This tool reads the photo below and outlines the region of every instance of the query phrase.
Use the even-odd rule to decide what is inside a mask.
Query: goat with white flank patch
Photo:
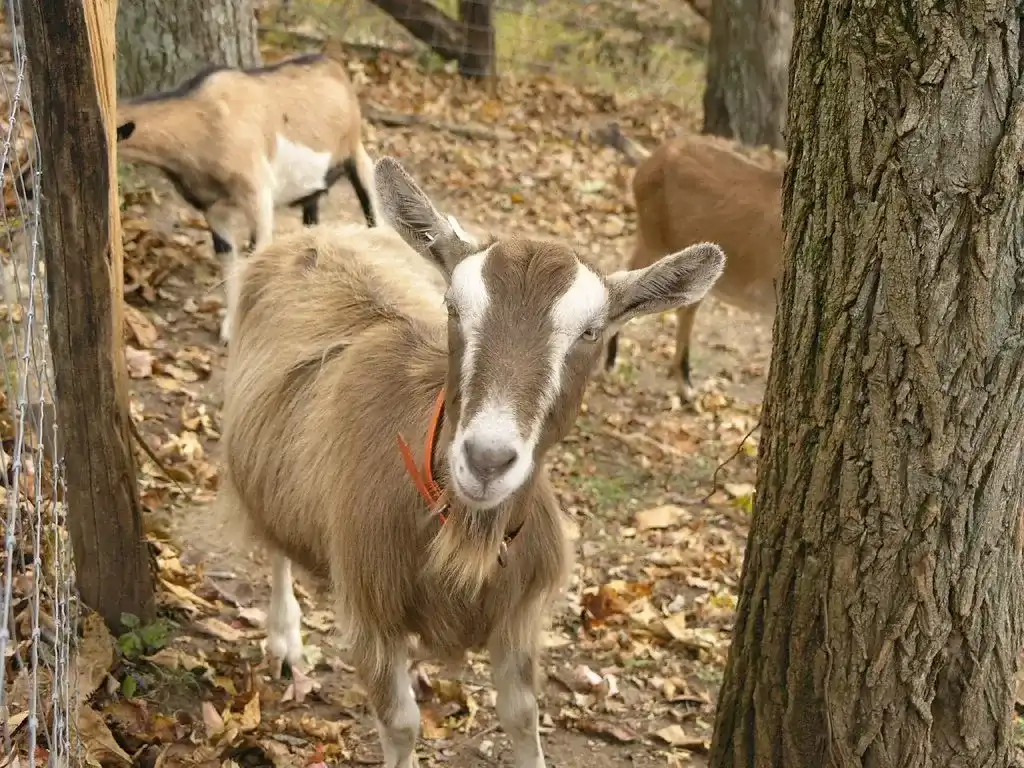
[[[272,238],[275,206],[301,206],[305,226],[318,224],[320,198],[344,174],[354,188],[369,227],[377,223],[372,190],[372,162],[361,142],[361,107],[343,65],[323,55],[313,54],[287,59],[265,67],[248,69],[210,67],[172,91],[147,95],[118,105],[118,152],[126,159],[159,167],[189,204],[203,212],[212,232],[214,251],[226,261],[227,309],[220,335],[226,341],[234,299],[233,262],[238,250],[233,231],[241,220],[255,249],[263,246]]]
[[[785,154],[770,151],[764,165],[743,154],[743,145],[710,135],[690,135],[671,139],[649,153],[624,136],[614,123],[597,132],[597,138],[621,151],[629,164],[638,166],[631,185],[638,216],[638,232],[630,269],[643,268],[695,239],[717,241],[729,255],[725,270],[710,292],[717,299],[750,312],[773,317],[776,304],[775,281],[781,271],[783,240],[781,217],[781,193]],[[693,399],[690,361],[690,339],[699,301],[677,310],[677,337],[673,372],[680,374],[683,397]],[[617,334],[609,339],[605,360],[606,370],[614,367],[617,355]]]
[[[519,768],[544,767],[534,689],[542,623],[572,564],[561,515],[543,464],[545,454],[574,424],[589,375],[597,367],[604,338],[632,317],[699,301],[721,273],[725,256],[714,244],[697,244],[641,270],[604,275],[561,244],[523,239],[475,241],[450,217],[442,216],[396,160],[383,157],[375,167],[375,185],[383,217],[393,228],[320,227],[289,234],[243,262],[225,382],[224,433],[225,466],[219,501],[275,553],[268,623],[268,652],[301,665],[300,609],[292,591],[291,561],[332,584],[337,621],[374,709],[387,768],[416,766],[414,748],[420,717],[408,674],[411,638],[431,657],[453,662],[470,649],[489,649],[497,694],[497,708]]]

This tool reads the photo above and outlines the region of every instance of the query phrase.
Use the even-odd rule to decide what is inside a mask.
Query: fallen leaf
[[[124,304],[124,319],[128,329],[141,348],[151,348],[159,336],[156,329],[152,323],[140,310],[129,304]]]
[[[232,719],[238,723],[239,729],[243,732],[248,732],[254,730],[260,725],[261,719],[260,698],[257,690],[246,704],[240,716],[236,718],[232,715]]]
[[[637,512],[635,518],[636,527],[639,531],[669,528],[678,523],[684,512],[683,508],[672,505],[662,505]]]
[[[116,731],[120,733],[128,733],[134,738],[147,742],[171,743],[176,740],[178,723],[175,718],[157,713],[151,714],[143,701],[122,698],[106,704],[103,709],[103,715],[114,722]]]
[[[194,611],[196,607],[200,607],[210,610],[216,610],[216,606],[184,587],[162,578],[161,577],[160,582],[166,591],[172,594],[179,601],[179,605],[182,605]]]
[[[663,741],[672,746],[684,749],[688,751],[700,754],[706,754],[709,750],[709,746],[706,740],[699,737],[687,735],[680,725],[676,724],[672,724],[656,731],[654,735]]]
[[[307,695],[320,689],[320,683],[308,676],[300,669],[292,667],[292,681],[282,695],[280,701],[286,702],[294,700],[297,703],[302,703]]]
[[[196,626],[207,634],[229,643],[236,643],[242,640],[245,636],[243,632],[215,618],[209,617],[196,622]]]
[[[213,681],[212,681],[215,686],[220,688],[235,696],[238,694],[234,681],[230,678],[225,676],[214,676]]]
[[[199,376],[193,369],[185,369],[169,363],[162,362],[157,364],[160,372],[167,374],[177,381],[189,383],[198,381]]]
[[[134,379],[148,378],[152,375],[154,358],[152,353],[147,350],[141,350],[126,344],[124,349],[127,370],[130,377]]]
[[[668,617],[663,620],[663,625],[671,637],[677,640],[682,640],[686,636],[687,626],[685,614],[679,613]]]
[[[263,610],[253,607],[239,609],[238,616],[252,626],[259,628],[265,627],[267,616]]]
[[[436,708],[427,706],[421,710],[421,737],[428,740],[442,740],[451,738],[452,734],[451,729],[444,724],[444,717]]]
[[[13,735],[20,725],[29,717],[29,711],[24,711],[6,718],[5,719],[5,724],[9,733]]]
[[[94,612],[90,612],[83,621],[83,637],[78,644],[78,652],[75,664],[75,673],[77,677],[76,689],[79,703],[90,697],[101,684],[105,678],[109,669],[113,666],[115,643],[114,639],[102,618]]]
[[[142,658],[152,663],[171,670],[180,669],[191,672],[197,669],[207,670],[211,667],[208,663],[177,648],[166,647],[153,654]]]
[[[302,622],[308,627],[322,633],[329,633],[333,631],[334,627],[334,622],[333,615],[330,611],[316,610],[303,615]]]
[[[589,717],[576,721],[576,726],[581,732],[601,737],[609,741],[623,743],[631,743],[639,738],[637,734],[627,727]]]
[[[732,498],[736,499],[751,496],[755,493],[755,486],[750,483],[724,483],[722,487],[725,492]]]
[[[76,721],[78,736],[85,751],[86,761],[91,765],[99,766],[120,765],[130,766],[134,763],[131,758],[117,743],[100,714],[90,707],[82,705],[78,710]]]
[[[628,610],[628,604],[611,585],[602,585],[596,594],[585,594],[582,598],[583,607],[594,621],[601,622],[612,616],[625,614]]]
[[[210,701],[204,701],[201,706],[201,710],[208,739],[212,739],[224,730],[225,724],[224,720]]]

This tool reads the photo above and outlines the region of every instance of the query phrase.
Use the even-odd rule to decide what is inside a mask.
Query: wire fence
[[[458,56],[493,39],[495,71],[502,73],[554,74],[595,85],[659,90],[670,96],[678,85],[688,86],[697,60],[702,60],[707,41],[707,0],[680,0],[668,4],[660,0],[494,0],[478,3],[461,3],[457,0],[397,0],[388,3],[365,0],[265,0],[264,34],[286,25],[292,31],[303,30],[313,39],[324,35],[351,45],[388,49],[419,55],[427,66],[456,69]],[[483,27],[470,18],[460,19],[460,5],[489,6],[490,26]]]
[[[0,566],[0,653],[0,733],[3,751],[0,766],[68,765],[73,761],[72,714],[78,710],[72,671],[78,617],[70,543],[66,527],[65,487],[54,405],[54,379],[48,343],[48,310],[40,226],[40,198],[31,191],[39,188],[38,146],[33,129],[20,1],[8,0],[0,20],[0,112],[3,116],[0,179],[3,201],[0,235],[0,358],[3,368],[3,387],[0,393],[0,458],[2,469],[0,492],[4,514],[4,543]]]

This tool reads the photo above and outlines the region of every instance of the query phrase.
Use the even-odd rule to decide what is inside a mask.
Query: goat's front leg
[[[237,281],[235,275],[238,264],[238,249],[234,238],[233,227],[238,212],[234,205],[224,200],[214,203],[206,213],[206,219],[212,235],[215,254],[220,262],[225,283],[225,312],[220,329],[220,339],[222,343],[228,343],[232,321],[232,316],[237,296]]]
[[[535,693],[539,662],[536,647],[515,649],[500,638],[491,642],[489,651],[492,669],[492,675],[497,695],[496,703],[499,720],[511,743],[515,768],[546,768],[539,734],[538,707]]]
[[[294,594],[290,560],[277,552],[273,556],[270,601],[267,619],[267,651],[271,658],[271,675],[275,679],[280,677],[284,660],[288,662],[293,674],[303,663],[303,647],[301,635],[301,608]]]
[[[251,219],[250,224],[251,228],[252,250],[257,251],[266,246],[273,237],[275,212],[274,188],[275,180],[274,172],[266,158],[261,158],[261,163],[257,170],[255,178],[255,188],[251,190]]]
[[[407,646],[403,643],[382,642],[379,637],[364,643],[357,643],[353,650],[353,656],[360,680],[368,692],[369,702],[374,712],[386,768],[416,768],[419,762],[414,749],[420,726],[420,713],[412,687]]]

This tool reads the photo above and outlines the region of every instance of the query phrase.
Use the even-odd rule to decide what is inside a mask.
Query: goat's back
[[[194,97],[205,114],[218,110],[232,135],[240,129],[239,123],[249,121],[264,131],[268,155],[273,156],[278,133],[292,142],[320,152],[329,152],[336,156],[348,157],[360,139],[361,113],[359,102],[345,68],[339,62],[322,55],[296,57],[268,67],[246,70],[232,68],[220,69],[210,74],[195,91]]]
[[[662,256],[679,250],[696,241],[717,242],[727,255],[724,273],[711,291],[715,296],[748,310],[771,313],[775,305],[773,280],[780,270],[782,257],[781,190],[783,169],[779,167],[777,158],[756,162],[740,153],[733,143],[716,137],[696,135],[672,139],[662,144],[638,166],[632,185],[638,216],[638,237],[632,267],[646,266]]]

